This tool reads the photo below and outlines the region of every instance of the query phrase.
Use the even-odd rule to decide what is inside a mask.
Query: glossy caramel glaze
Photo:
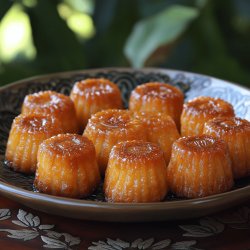
[[[203,134],[204,124],[211,119],[218,117],[234,117],[234,111],[233,106],[229,103],[221,99],[211,97],[201,96],[191,100],[184,104],[183,111],[181,117],[181,136],[194,136]]]
[[[223,140],[228,144],[230,155],[232,162],[233,173],[235,178],[245,177],[250,175],[250,122],[246,120],[239,118],[233,117],[228,118],[216,118],[207,122],[204,127],[204,134],[211,135],[219,138]]]
[[[120,109],[123,107],[121,94],[119,89],[117,85],[107,79],[100,78],[98,79],[95,78],[91,79],[87,79],[80,81],[76,82],[71,92],[70,97],[73,101],[75,105],[78,120],[83,129],[86,126],[87,122],[91,115],[99,111],[109,109]]]
[[[144,84],[138,86],[132,91],[129,102],[129,109],[133,111],[142,111],[157,112],[161,112],[172,117],[176,124],[177,128],[181,127],[180,126],[180,117],[182,110],[184,99],[184,95],[179,89],[168,84],[156,82],[152,82]]]
[[[40,114],[31,114],[29,115],[20,115],[14,119],[7,144],[5,159],[11,164],[9,164],[14,170],[25,173],[34,173],[36,169],[37,161],[37,154],[38,148],[41,142],[50,137],[63,132],[59,125],[57,120],[51,118]]]
[[[104,175],[107,165],[110,152],[113,146],[119,142],[122,141],[139,139],[140,140],[146,140],[146,132],[144,128],[143,123],[139,120],[132,117],[131,113],[127,110],[119,110],[114,109],[110,110],[101,111],[93,115],[89,120],[83,135],[87,136],[87,137],[94,143],[97,155],[98,163],[101,173]]]
[[[38,191],[53,195],[77,198],[85,197],[91,194],[97,187],[100,181],[100,175],[98,167],[93,143],[87,138],[83,136],[71,134],[61,134],[44,141],[39,147],[38,156],[38,164],[34,183],[35,187]]]
[[[50,116],[55,118],[59,121],[64,133],[79,133],[79,127],[76,115],[74,104],[69,97],[59,93],[52,91],[42,91],[37,93],[25,96],[24,102],[22,106],[22,114],[42,114]]]
[[[179,138],[180,136],[175,123],[171,117],[167,115],[162,113],[150,112],[136,112],[132,114],[136,118],[142,121],[145,127],[145,130],[147,134],[147,141],[154,143],[155,143],[160,146],[164,153],[164,157],[166,161],[167,166],[168,165],[170,158],[171,154],[171,150],[173,142]]]
[[[167,169],[163,154],[160,148],[155,144],[149,142],[137,141],[126,141],[119,143],[113,147],[110,156],[104,182],[104,191],[107,200],[113,202],[131,202],[135,203],[142,202],[155,202],[163,200],[167,193],[168,189],[166,175]]]
[[[193,198],[197,198],[220,193],[230,190],[233,185],[233,176],[231,162],[227,145],[224,141],[207,135],[201,135],[203,136],[187,137],[183,137],[174,142],[170,161],[167,172],[167,178],[172,192],[181,197]]]

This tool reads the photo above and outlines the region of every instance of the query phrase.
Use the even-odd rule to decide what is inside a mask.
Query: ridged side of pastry
[[[117,85],[107,79],[99,78],[86,79],[81,81],[76,82],[71,92],[70,97],[73,101],[75,106],[78,120],[82,128],[84,128],[92,114],[102,110],[111,109],[120,109],[123,107],[121,93]]]
[[[67,134],[55,136],[45,141],[40,145],[38,153],[38,165],[34,185],[38,191],[53,195],[77,198],[85,197],[91,194],[97,187],[100,181],[100,174],[96,159],[95,150],[93,143],[85,137],[79,135]]]
[[[166,174],[167,169],[163,154],[163,153],[157,145],[152,143],[139,141],[128,141],[119,143],[112,149],[105,177],[104,188],[105,195],[107,200],[113,202],[127,202],[131,203],[146,202],[155,202],[163,200],[167,193],[168,189]]]
[[[22,106],[22,114],[40,114],[47,115],[53,118],[55,118],[59,121],[64,133],[79,133],[79,126],[73,101],[69,97],[59,93],[52,91],[40,91],[40,92],[28,95],[25,97],[24,102]]]
[[[175,123],[171,117],[167,115],[162,113],[148,112],[136,112],[132,114],[136,118],[142,121],[144,125],[144,128],[147,134],[147,141],[154,143],[155,143],[160,146],[164,153],[164,157],[167,164],[168,164],[170,159],[172,146],[173,142],[179,138],[180,136]]]
[[[6,154],[5,157],[11,167],[16,171],[27,173],[34,173],[36,169],[37,161],[37,153],[39,145],[46,139],[47,139],[54,135],[58,134],[62,132],[61,128],[58,125],[58,121],[43,115],[36,114],[34,115],[20,115],[14,119],[11,129],[7,144]]]
[[[216,118],[206,123],[204,129],[204,134],[212,135],[221,139],[225,141],[229,148],[230,155],[232,162],[233,173],[235,178],[240,178],[245,177],[250,175],[250,122],[246,120],[239,118],[233,117],[231,118]]]
[[[133,111],[142,111],[157,112],[161,112],[172,117],[175,122],[178,129],[180,128],[180,117],[182,110],[184,100],[184,96],[182,92],[177,88],[168,84],[164,83],[154,82],[149,82],[151,83],[146,83],[138,86],[132,91],[129,102],[129,109]]]
[[[184,137],[177,140],[173,145],[172,153],[167,173],[168,181],[171,191],[180,197],[195,198],[203,197],[228,191],[233,187],[233,176],[231,163],[228,148],[225,142],[210,136],[202,135],[203,136],[191,137]]]
[[[211,119],[218,117],[235,117],[233,106],[229,103],[221,99],[217,98],[209,97],[205,96],[201,96],[191,100],[184,104],[183,109],[181,116],[181,136],[195,136],[202,135],[203,133],[204,124]]]
[[[144,129],[141,121],[132,117],[130,112],[126,110],[109,110],[101,111],[93,115],[89,120],[83,135],[87,136],[94,144],[96,151],[98,162],[102,175],[104,175],[108,162],[110,152],[113,146],[119,142],[129,140],[133,140],[137,139],[142,140],[146,140],[146,133]]]

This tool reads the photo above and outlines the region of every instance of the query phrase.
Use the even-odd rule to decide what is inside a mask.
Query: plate
[[[250,196],[250,177],[237,182],[233,190],[228,192],[197,199],[177,199],[173,196],[169,196],[162,202],[134,204],[110,203],[104,201],[101,185],[96,193],[86,199],[75,199],[58,197],[35,192],[33,190],[33,176],[29,176],[14,172],[4,164],[4,158],[6,143],[13,118],[20,113],[20,109],[25,95],[43,90],[54,90],[68,95],[74,83],[78,80],[93,77],[97,78],[102,77],[107,78],[116,83],[121,90],[124,103],[126,106],[131,91],[138,85],[146,82],[153,81],[167,82],[182,89],[185,95],[185,99],[188,100],[201,95],[219,97],[229,102],[234,106],[237,116],[250,120],[250,90],[228,82],[207,76],[186,72],[171,70],[150,68],[138,70],[126,68],[109,68],[105,69],[88,70],[51,74],[22,80],[0,89],[0,193],[7,197],[32,208],[38,210],[48,213],[74,218],[101,221],[135,222],[144,221],[159,221],[185,219],[207,215],[238,204],[247,200]]]

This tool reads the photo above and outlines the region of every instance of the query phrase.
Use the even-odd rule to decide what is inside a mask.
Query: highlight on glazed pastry
[[[79,127],[76,115],[74,104],[69,97],[59,93],[52,91],[40,91],[40,92],[28,95],[25,97],[24,102],[22,106],[22,114],[45,114],[58,119],[62,128],[64,133],[79,133]]]
[[[58,134],[62,132],[61,128],[58,125],[58,121],[47,116],[40,114],[31,114],[29,115],[20,115],[15,118],[12,124],[7,144],[6,152],[5,157],[10,167],[17,171],[25,173],[34,173],[36,169],[37,161],[37,153],[39,145],[46,139]]]
[[[205,96],[201,96],[193,99],[184,104],[183,109],[181,116],[181,136],[193,136],[202,135],[203,133],[204,124],[211,119],[218,117],[234,117],[234,111],[233,106],[229,103],[221,99]]]
[[[82,128],[86,127],[87,122],[91,115],[99,111],[109,109],[122,109],[123,105],[122,103],[122,99],[120,91],[116,84],[107,79],[99,78],[90,78],[76,82],[71,92],[70,97],[73,100],[76,110],[78,121]]]
[[[232,166],[234,177],[237,178],[245,177],[250,175],[250,122],[244,119],[233,117],[227,118],[216,118],[207,122],[204,128],[204,134],[212,135],[221,139],[225,141],[228,145],[231,158],[232,162]]]
[[[179,138],[180,136],[175,123],[171,117],[167,115],[162,113],[152,112],[136,112],[132,114],[136,118],[142,121],[147,135],[147,141],[154,143],[155,143],[160,146],[164,153],[164,157],[167,164],[168,164],[170,159],[172,146],[173,142]]]
[[[144,202],[155,202],[163,200],[167,193],[168,189],[166,174],[167,169],[162,150],[155,144],[149,142],[137,141],[127,141],[119,143],[113,147],[110,156],[104,182],[104,190],[107,201],[116,202],[131,202],[135,203]]]
[[[101,111],[93,115],[89,120],[84,132],[85,137],[86,136],[94,143],[96,151],[98,162],[102,176],[103,174],[104,176],[107,165],[109,157],[110,152],[113,146],[119,142],[129,140],[136,140],[134,139],[142,140],[146,140],[146,133],[144,129],[143,123],[139,120],[132,117],[131,113],[127,110],[122,110],[113,109]]]
[[[203,197],[228,191],[233,187],[233,176],[232,167],[227,144],[224,141],[208,135],[202,135],[200,136],[195,136],[183,137],[174,142],[170,162],[167,169],[167,179],[171,191],[180,197],[195,198]]]
[[[184,96],[180,89],[165,83],[155,82],[149,82],[151,83],[146,83],[138,86],[132,91],[129,102],[129,109],[133,111],[140,111],[161,112],[172,117],[175,122],[178,130],[180,126],[180,116],[182,111],[184,99]]]
[[[38,164],[34,184],[35,188],[39,191],[45,193],[60,196],[76,198],[81,198],[90,195],[96,188],[99,184],[100,180],[100,173],[97,164],[94,145],[89,139],[83,136],[71,134],[60,134],[44,141],[39,147],[38,156]]]

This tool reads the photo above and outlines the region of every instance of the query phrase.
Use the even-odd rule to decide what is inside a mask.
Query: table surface
[[[250,249],[250,201],[237,207],[231,209],[220,213],[201,218],[183,221],[146,223],[108,223],[102,222],[84,221],[55,216],[36,211],[3,197],[0,197],[0,249],[44,249],[48,248],[59,249],[80,249],[101,250],[146,249],[151,250],[164,249],[189,250],[210,249],[225,249],[229,250],[234,249]]]

